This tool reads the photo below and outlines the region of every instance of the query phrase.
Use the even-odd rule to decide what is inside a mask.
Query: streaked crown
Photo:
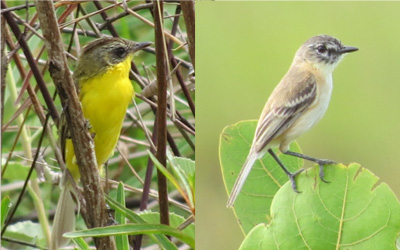
[[[333,70],[335,66],[339,63],[342,58],[344,54],[351,52],[357,51],[359,48],[349,46],[345,46],[337,39],[331,36],[325,35],[318,35],[320,36],[315,36],[307,40],[300,48],[297,52],[295,56],[299,59],[307,60],[315,66],[319,68],[328,68]]]

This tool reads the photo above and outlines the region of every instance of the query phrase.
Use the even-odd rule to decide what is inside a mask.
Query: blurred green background
[[[338,38],[346,45],[360,47],[359,51],[348,55],[333,73],[334,87],[330,106],[325,116],[318,125],[298,140],[303,152],[311,156],[330,159],[347,164],[356,161],[372,171],[391,187],[400,198],[400,166],[398,158],[400,146],[400,18],[399,14],[400,2],[201,2],[196,2],[197,87],[196,98],[197,105],[196,138],[197,151],[196,156],[197,193],[196,244],[198,250],[229,249],[237,249],[244,237],[237,224],[232,210],[226,208],[227,194],[223,185],[218,156],[219,135],[224,127],[242,120],[258,118],[269,95],[288,69],[296,51],[302,43],[312,36],[320,34],[328,34]],[[304,167],[312,166],[308,161]]]

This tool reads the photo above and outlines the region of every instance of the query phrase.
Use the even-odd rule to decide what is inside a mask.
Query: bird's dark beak
[[[135,43],[135,45],[133,47],[133,52],[139,51],[140,50],[153,44],[152,42],[142,42],[140,43]]]
[[[339,53],[343,54],[353,52],[358,50],[358,49],[357,47],[345,46],[339,50]]]

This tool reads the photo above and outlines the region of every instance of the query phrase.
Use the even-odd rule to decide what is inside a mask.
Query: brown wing
[[[285,76],[286,81],[281,82],[273,92],[268,102],[258,123],[254,140],[253,145],[256,152],[260,152],[275,138],[280,135],[290,127],[298,118],[315,100],[317,91],[317,86],[314,77],[310,74],[304,76],[303,78],[299,77],[292,77],[289,79]],[[287,82],[291,79],[300,79],[299,83]]]

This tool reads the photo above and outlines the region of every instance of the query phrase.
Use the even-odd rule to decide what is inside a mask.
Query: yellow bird
[[[152,44],[149,42],[137,43],[119,38],[100,38],[90,43],[84,47],[78,61],[73,77],[79,92],[79,96],[85,119],[90,123],[90,133],[94,135],[94,148],[98,166],[101,167],[108,159],[112,155],[120,134],[120,132],[127,108],[134,95],[134,91],[131,83],[129,79],[130,63],[133,58],[133,53]],[[66,232],[73,230],[75,226],[75,217],[74,213],[75,207],[71,192],[71,186],[64,174],[61,183],[61,192],[55,215],[53,225],[51,245],[50,249],[55,250],[67,244],[69,240],[61,236]],[[75,180],[78,180],[80,176],[71,139],[67,139],[65,143],[65,161],[68,169]]]

